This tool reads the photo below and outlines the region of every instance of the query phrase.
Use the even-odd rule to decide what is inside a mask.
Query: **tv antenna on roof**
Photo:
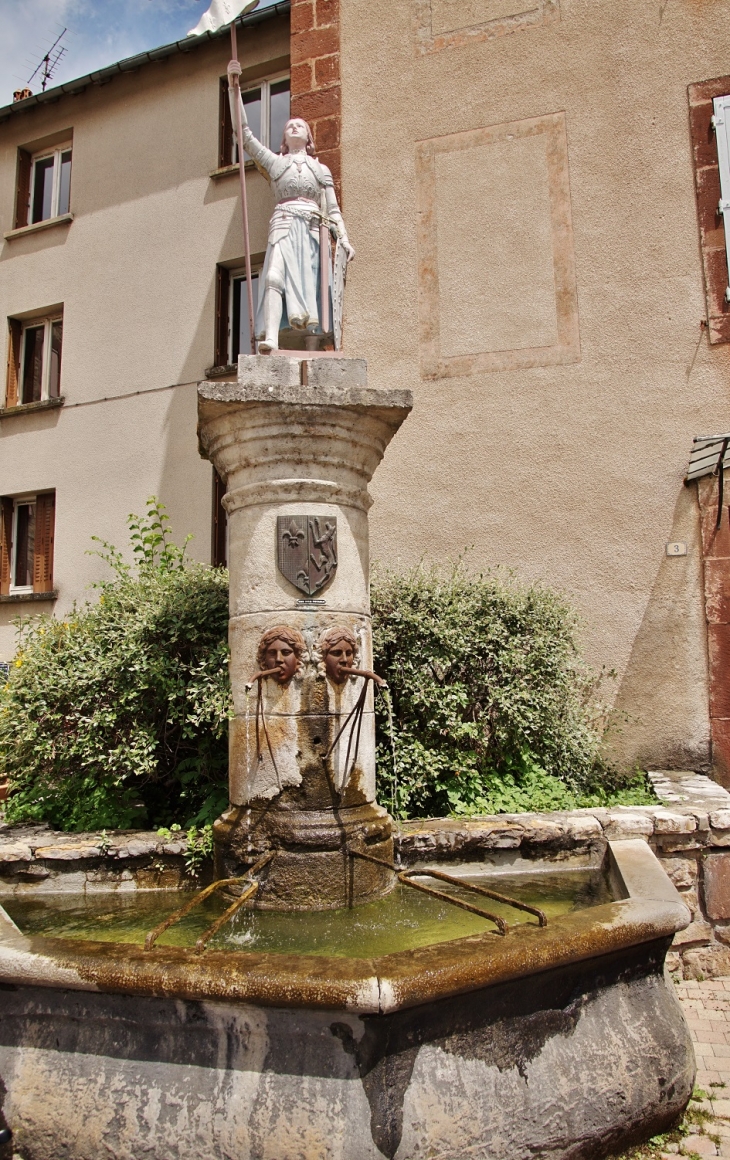
[[[60,42],[69,29],[64,28],[48,51],[41,60],[27,81],[28,86],[32,82],[36,75],[40,72],[41,76],[41,83],[42,91],[45,91],[48,82],[52,77],[62,58],[66,54],[67,50]]]

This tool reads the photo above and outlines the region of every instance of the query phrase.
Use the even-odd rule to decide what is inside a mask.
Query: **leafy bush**
[[[76,608],[64,622],[44,617],[22,625],[20,647],[0,697],[0,775],[8,775],[12,790],[5,810],[8,821],[44,821],[66,830],[178,824],[199,825],[212,821],[227,805],[227,728],[231,707],[227,664],[228,572],[185,560],[185,550],[173,545],[162,506],[150,499],[146,517],[129,516],[134,565],[130,567],[115,548],[100,540],[98,552],[113,569],[113,578],[100,584],[99,601]]]
[[[227,661],[228,579],[226,571],[186,561],[185,551],[172,544],[163,507],[151,499],[145,517],[129,516],[133,566],[110,544],[98,540],[98,554],[111,566],[113,578],[99,585],[99,600],[74,609],[65,622],[43,617],[22,625],[20,647],[0,699],[0,776],[8,775],[12,789],[5,811],[8,821],[44,821],[64,830],[132,827],[203,827],[200,838],[187,836],[191,873],[209,850],[209,825],[227,805],[227,729],[231,708]],[[601,761],[602,708],[596,699],[596,681],[580,664],[576,647],[577,618],[561,597],[545,588],[491,575],[472,578],[461,564],[448,573],[419,568],[409,573],[376,575],[372,590],[375,666],[390,682],[394,721],[392,730],[384,703],[379,699],[379,798],[399,816],[487,813],[652,801],[641,776],[624,782]]]
[[[538,584],[521,585],[510,576],[471,576],[461,562],[449,572],[419,567],[404,575],[391,572],[375,577],[372,589],[375,668],[390,683],[392,721],[382,700],[378,709],[378,766],[380,799],[399,817],[563,809],[619,802],[637,804],[653,801],[642,773],[623,779],[601,759],[600,748],[605,722],[604,708],[597,700],[598,681],[579,661],[576,639],[579,620],[561,595]]]

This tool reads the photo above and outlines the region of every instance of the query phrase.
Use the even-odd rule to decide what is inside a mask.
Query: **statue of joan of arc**
[[[313,331],[320,327],[320,225],[324,225],[339,242],[348,262],[354,257],[354,250],[349,241],[337,200],[332,175],[328,167],[317,160],[312,133],[308,123],[300,118],[291,118],[285,126],[280,154],[275,153],[258,141],[249,128],[243,103],[239,96],[242,119],[243,149],[268,176],[275,192],[276,205],[269,224],[268,242],[261,278],[255,330],[260,352],[265,353],[277,348],[284,301],[290,325],[296,329]],[[232,61],[228,68],[233,126],[237,123],[233,97],[233,76],[241,71],[238,61]],[[324,258],[329,264],[329,244]]]

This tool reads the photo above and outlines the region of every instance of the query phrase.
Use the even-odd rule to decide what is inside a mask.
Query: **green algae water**
[[[448,941],[496,929],[490,921],[399,883],[388,896],[350,909],[323,911],[256,911],[243,908],[208,944],[209,949],[361,958],[407,950]],[[146,933],[191,899],[193,891],[157,891],[113,893],[61,893],[32,897],[25,895],[0,899],[7,914],[25,935],[134,944],[143,944]],[[475,874],[472,868],[463,878],[542,909],[548,919],[612,900],[603,872],[597,869],[509,874]],[[156,945],[190,947],[211,923],[223,913],[229,903],[213,894],[160,937]],[[423,877],[422,881],[504,918],[510,926],[538,920],[535,916],[482,896]],[[463,868],[447,868],[450,873],[462,877]]]

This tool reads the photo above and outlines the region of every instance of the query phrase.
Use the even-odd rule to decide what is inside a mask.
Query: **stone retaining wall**
[[[402,862],[461,860],[468,857],[508,862],[514,857],[599,864],[608,839],[641,838],[649,843],[693,914],[692,924],[675,937],[674,949],[668,957],[668,965],[687,979],[730,975],[730,795],[720,785],[689,771],[655,771],[649,774],[662,804],[644,807],[624,807],[458,819],[432,819],[402,823],[396,836],[396,849]],[[89,891],[195,887],[200,882],[185,872],[187,847],[184,833],[165,841],[155,833],[130,831],[101,834],[58,834],[42,826],[0,827],[0,894],[68,890]],[[203,868],[203,878],[210,876],[210,866]]]

